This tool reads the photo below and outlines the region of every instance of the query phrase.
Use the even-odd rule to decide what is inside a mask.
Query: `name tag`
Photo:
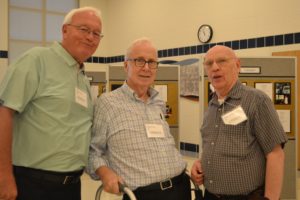
[[[147,132],[147,136],[150,138],[161,138],[165,137],[164,130],[163,131],[163,126],[160,124],[145,124],[146,132]]]
[[[75,91],[75,99],[76,103],[77,103],[87,108],[88,107],[87,94],[78,88],[76,86]]]
[[[227,114],[222,115],[222,119],[225,124],[228,125],[237,125],[241,123],[246,120],[247,120],[247,117],[242,107],[241,106],[237,106],[236,108],[231,111],[226,113]]]

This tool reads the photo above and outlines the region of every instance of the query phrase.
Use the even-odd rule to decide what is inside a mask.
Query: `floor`
[[[92,180],[90,178],[87,174],[84,174],[82,177],[82,200],[93,200],[95,199],[95,195],[98,188],[101,184],[101,182]],[[95,200],[121,200],[122,198],[120,196],[114,195],[109,194],[105,192],[102,192],[100,198]],[[190,170],[193,163],[196,158],[194,157],[184,156],[184,159],[187,161],[188,165],[188,169]],[[300,171],[298,171],[297,177],[297,199],[300,200],[299,193],[300,195]],[[192,192],[192,196],[194,196],[193,194]],[[194,198],[195,197],[191,198],[194,199]]]

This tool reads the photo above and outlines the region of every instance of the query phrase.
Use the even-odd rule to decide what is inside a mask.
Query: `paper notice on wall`
[[[166,102],[167,102],[168,98],[167,100],[168,92],[167,93],[168,86],[166,85],[156,85],[155,84],[154,89],[159,92],[159,94],[160,98]]]
[[[188,65],[181,65],[180,68],[180,96],[192,96],[199,97],[199,62]]]
[[[284,131],[288,133],[291,132],[290,127],[291,123],[290,118],[290,110],[277,110],[278,115],[281,123],[283,127]]]
[[[272,101],[273,101],[273,84],[271,83],[255,83],[255,88],[262,91],[267,94]]]

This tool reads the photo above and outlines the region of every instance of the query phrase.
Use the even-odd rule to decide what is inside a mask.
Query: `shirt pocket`
[[[225,156],[232,157],[240,157],[247,156],[253,147],[253,146],[255,139],[251,133],[251,131],[247,121],[245,121],[237,125],[224,125],[224,124],[221,126],[218,138],[217,145],[218,143],[217,150],[221,154]]]

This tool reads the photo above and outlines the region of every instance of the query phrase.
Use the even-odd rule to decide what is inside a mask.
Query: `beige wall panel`
[[[0,50],[7,50],[8,48],[8,14],[8,0],[1,0],[0,3],[0,37]]]

